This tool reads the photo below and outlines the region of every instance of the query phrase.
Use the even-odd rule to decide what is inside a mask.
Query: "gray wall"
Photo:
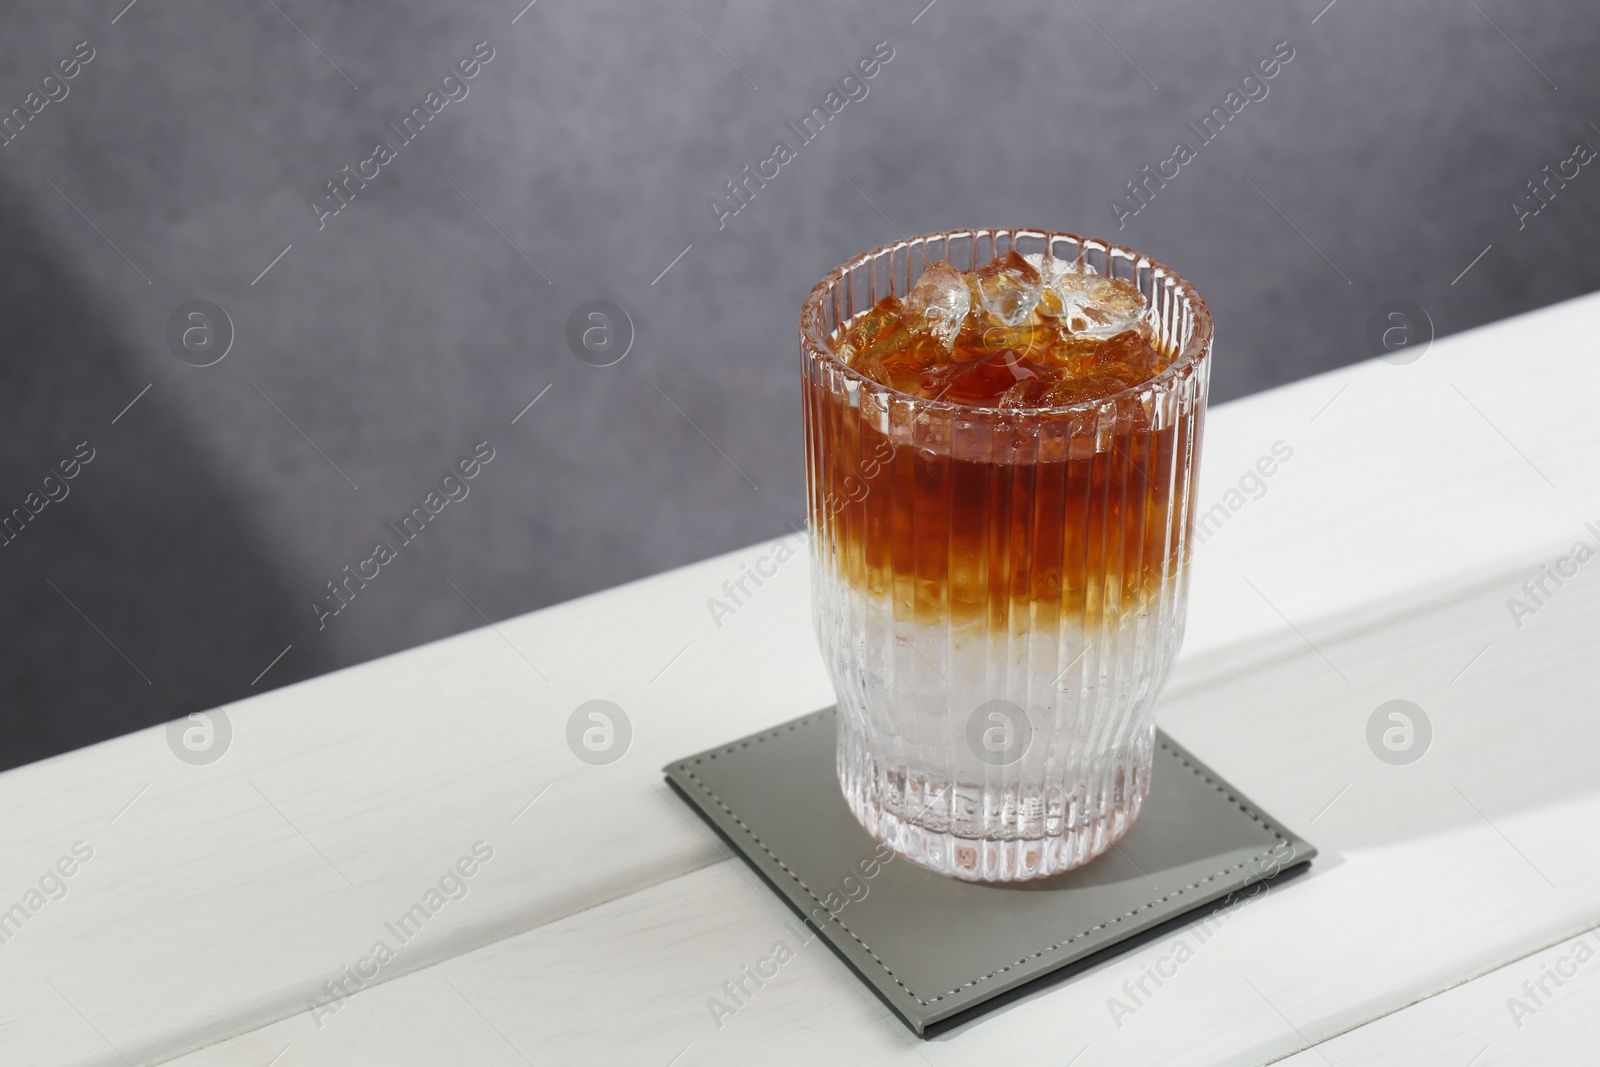
[[[85,439],[96,457],[0,554],[0,766],[17,764],[473,627],[555,602],[782,533],[803,517],[795,342],[796,311],[813,281],[846,255],[906,234],[966,225],[1030,225],[1116,236],[1179,268],[1208,296],[1218,322],[1214,395],[1222,400],[1366,357],[1366,320],[1386,299],[1416,300],[1444,334],[1589,291],[1600,284],[1600,167],[1588,167],[1521,231],[1510,205],[1526,182],[1585,138],[1600,145],[1597,14],[1584,0],[1377,3],[1325,0],[980,4],[958,0],[883,3],[541,0],[517,20],[518,0],[391,4],[191,0],[9,1],[0,17],[0,108],[9,111],[83,39],[96,55],[0,154],[0,513],[17,506]],[[482,440],[496,451],[470,488],[320,632],[312,602]],[[1285,39],[1295,57],[1120,233],[1107,203]],[[380,138],[482,39],[495,58],[320,231],[308,201]],[[563,339],[573,309],[600,297],[626,308],[638,335],[626,360],[605,368],[579,362]],[[200,369],[176,359],[165,338],[169,314],[196,297],[225,307],[237,336],[223,361]],[[895,56],[808,146],[786,131],[882,40]],[[721,229],[707,202],[782,138],[799,154]]]

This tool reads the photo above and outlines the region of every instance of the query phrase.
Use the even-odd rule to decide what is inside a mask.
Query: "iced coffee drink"
[[[1148,790],[1154,732],[1152,708],[1182,637],[1193,509],[1192,482],[1201,435],[1210,345],[1210,317],[1199,295],[1172,272],[1133,251],[1070,235],[1025,231],[967,231],[902,241],[845,264],[813,290],[801,322],[815,625],[839,701],[838,774],[847,802],[867,830],[919,864],[968,880],[1018,880],[1048,875],[1082,864],[1108,848],[1135,820]]]

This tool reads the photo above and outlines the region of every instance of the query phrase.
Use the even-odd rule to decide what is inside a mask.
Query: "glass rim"
[[[1023,414],[1039,416],[1070,416],[1106,408],[1151,389],[1167,388],[1173,380],[1205,362],[1211,347],[1213,328],[1208,305],[1193,284],[1172,268],[1130,247],[1065,231],[1002,228],[941,231],[900,239],[862,253],[837,266],[814,285],[803,305],[799,325],[801,347],[805,354],[832,364],[847,378],[870,391],[903,399],[921,408],[953,412],[968,416],[1007,417]],[[1154,275],[1171,280],[1174,289],[1186,302],[1194,319],[1189,338],[1167,367],[1153,377],[1104,397],[1082,400],[1067,405],[1019,408],[963,405],[949,401],[925,399],[876,381],[853,368],[833,351],[823,320],[823,307],[832,292],[851,272],[887,255],[892,263],[894,253],[936,240],[997,238],[1008,237],[1014,249],[1017,237],[1042,239],[1049,245],[1062,238],[1081,247],[1076,263],[1081,266],[1090,249],[1130,259],[1137,268],[1148,268]]]

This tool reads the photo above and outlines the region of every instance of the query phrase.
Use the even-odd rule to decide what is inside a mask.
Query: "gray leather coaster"
[[[830,708],[674,763],[664,769],[670,783],[917,1034],[927,1037],[1009,1001],[1046,976],[1061,978],[1196,916],[1192,912],[1262,882],[1302,871],[1316,850],[1268,816],[1159,730],[1151,791],[1139,820],[1114,849],[1081,868],[1046,879],[1006,884],[970,883],[933,873],[893,854],[861,828],[841,797],[835,773],[835,710]]]

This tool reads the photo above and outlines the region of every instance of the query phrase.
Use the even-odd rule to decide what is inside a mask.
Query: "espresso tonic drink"
[[[1170,270],[1130,250],[1067,234],[998,230],[938,234],[889,245],[836,269],[811,293],[801,324],[815,628],[838,696],[838,775],[847,803],[870,833],[921,865],[964,879],[1002,881],[1046,876],[1082,864],[1110,847],[1136,819],[1148,790],[1154,743],[1153,706],[1182,638],[1193,511],[1193,479],[1201,435],[1211,340],[1210,315],[1198,294]]]

